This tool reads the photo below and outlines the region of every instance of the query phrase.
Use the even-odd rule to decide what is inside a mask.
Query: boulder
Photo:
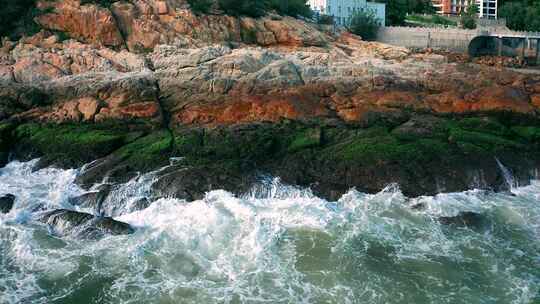
[[[37,6],[45,10],[52,10],[52,12],[39,15],[36,20],[43,28],[67,33],[71,37],[98,46],[104,46],[116,48],[120,48],[124,45],[124,41],[117,25],[114,17],[109,9],[100,6],[96,4],[91,4],[81,5],[80,1],[76,0],[68,0],[64,1],[40,1]]]
[[[128,224],[120,222],[108,217],[99,217],[85,213],[62,209],[52,211],[48,212],[41,216],[39,220],[49,226],[54,234],[62,236],[72,235],[78,237],[94,239],[102,237],[106,235],[122,235],[134,233],[134,229]]]
[[[109,194],[111,190],[112,186],[108,184],[104,184],[99,186],[95,190],[88,192],[76,197],[69,198],[69,203],[73,205],[78,207],[90,209],[94,211],[94,214],[102,215],[102,204]]]
[[[213,190],[226,190],[237,194],[241,194],[246,192],[255,184],[256,180],[252,173],[246,171],[242,173],[221,167],[218,165],[196,166],[190,167],[180,166],[173,166],[162,172],[156,177],[156,181],[152,185],[152,192],[155,198],[168,197],[172,197],[189,201],[199,200],[204,198],[206,193]]]
[[[9,213],[13,207],[16,197],[15,196],[11,194],[6,194],[8,195],[0,196],[0,213]]]

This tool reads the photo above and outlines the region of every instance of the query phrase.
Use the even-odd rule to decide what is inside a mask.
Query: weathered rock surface
[[[70,210],[58,209],[44,214],[40,219],[40,221],[47,224],[52,230],[52,232],[61,236],[65,236],[69,235],[79,237],[95,239],[107,235],[117,235],[130,234],[134,232],[134,229],[127,224],[122,222],[116,221],[111,218],[105,217],[97,217],[90,214],[82,213]]]
[[[9,213],[13,207],[16,197],[15,196],[11,194],[6,194],[8,195],[0,196],[0,213]]]
[[[118,28],[115,19],[109,9],[96,5],[81,5],[80,1],[76,0],[64,0],[62,1],[40,1],[38,7],[45,9],[52,9],[53,12],[41,15],[37,18],[37,22],[48,29],[66,32],[69,36],[97,46],[118,47],[123,46],[124,41]]]
[[[53,12],[43,14],[37,18],[37,22],[46,29],[65,32],[68,36],[93,45],[110,47],[118,49],[126,47],[132,52],[145,52],[160,44],[166,44],[180,46],[200,46],[216,43],[251,43],[263,46],[285,46],[290,47],[313,46],[324,46],[329,41],[327,36],[318,31],[313,31],[311,27],[300,21],[290,17],[275,16],[256,19],[246,17],[238,18],[222,15],[212,15],[198,16],[191,12],[186,1],[180,0],[169,1],[153,0],[119,1],[112,3],[109,9],[95,4],[81,5],[79,0],[67,1],[41,1],[39,5],[42,9],[53,8]]]

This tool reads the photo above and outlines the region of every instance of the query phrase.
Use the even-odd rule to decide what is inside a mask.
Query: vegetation
[[[287,15],[295,17],[300,16],[307,17],[311,17],[312,12],[307,4],[306,0],[218,0],[219,6],[226,14],[236,16],[242,16],[259,17],[264,15],[269,11],[274,10],[280,14]],[[199,2],[205,0],[190,0]]]
[[[295,123],[267,126],[243,132],[233,131],[226,129],[217,130],[207,133],[192,131],[175,134],[175,155],[184,155],[189,163],[208,164],[218,161],[226,161],[231,164],[235,162],[263,166],[271,160],[299,157],[314,162],[332,162],[357,166],[372,166],[378,164],[393,163],[405,167],[417,167],[420,163],[433,162],[450,162],[472,156],[480,158],[490,157],[509,151],[519,151],[524,153],[537,150],[540,142],[540,126],[519,126],[509,127],[502,124],[495,118],[465,118],[456,120],[450,119],[439,119],[437,124],[430,127],[430,133],[424,133],[420,136],[412,130],[400,131],[394,126],[381,122],[367,128],[330,128],[307,126]]]
[[[35,7],[35,0],[0,0],[0,37],[7,36],[11,38],[19,38],[23,33],[32,34],[38,31],[39,29],[38,25],[33,21],[34,17],[40,12]]]
[[[478,5],[472,1],[470,1],[469,6],[468,6],[466,11],[461,14],[461,18],[460,21],[463,28],[468,29],[475,29],[476,27],[476,20],[479,9]]]
[[[365,40],[372,40],[376,38],[377,32],[378,29],[381,25],[378,20],[374,13],[370,11],[364,12],[357,12],[352,16],[349,27],[349,30],[353,33],[360,36]]]
[[[524,31],[540,31],[540,2],[532,0],[523,0],[507,1],[509,0],[499,3],[499,16],[506,19],[508,27],[513,30]]]
[[[431,14],[435,11],[433,6],[431,0],[376,0],[376,2],[386,3],[386,25],[404,25],[408,13],[409,14]]]
[[[319,24],[332,25],[334,24],[334,20],[333,16],[327,15],[320,15],[317,20],[317,21]]]
[[[210,10],[214,2],[213,0],[188,0],[189,5],[193,12],[198,13],[208,13]]]
[[[18,147],[27,148],[32,156],[37,156],[46,155],[51,159],[58,159],[69,165],[78,166],[108,154],[125,144],[128,139],[128,135],[121,130],[114,130],[96,129],[94,126],[69,124],[63,125],[44,125],[33,123],[29,123],[18,126],[14,131],[14,137]]]
[[[100,5],[104,7],[110,7],[111,4],[120,0],[82,0],[80,1],[82,5],[87,4],[96,4]]]
[[[162,130],[161,131],[157,131],[138,139],[120,148],[115,154],[121,157],[125,164],[142,171],[150,170],[160,165],[167,163],[171,154],[172,148],[172,136],[168,131]]]
[[[416,14],[412,14],[407,16],[406,20],[408,23],[412,23],[426,25],[434,25],[453,26],[457,26],[457,22],[438,15],[426,15]]]

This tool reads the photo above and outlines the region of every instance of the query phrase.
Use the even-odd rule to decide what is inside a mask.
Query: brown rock
[[[42,1],[39,4],[40,7],[54,7],[54,12],[41,15],[36,18],[36,21],[43,27],[50,30],[55,30],[65,32],[69,34],[69,36],[97,46],[104,46],[118,48],[123,47],[123,40],[114,18],[109,10],[94,4],[80,5],[79,0],[67,0],[65,1],[56,1],[52,2]]]
[[[84,121],[93,121],[94,118],[99,108],[100,103],[97,99],[89,97],[85,98],[83,98],[78,101],[78,109],[82,115]]]
[[[540,109],[540,94],[536,94],[531,96],[531,104],[538,109]]]
[[[467,102],[462,110],[463,112],[476,111],[510,111],[520,113],[534,113],[534,108],[529,103],[529,98],[525,92],[519,89],[513,87],[493,86],[475,90],[464,97]]]

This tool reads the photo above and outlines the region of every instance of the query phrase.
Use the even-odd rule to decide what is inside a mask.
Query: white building
[[[355,12],[372,11],[383,26],[385,25],[385,3],[380,3],[368,2],[365,0],[309,0],[309,4],[313,11],[319,14],[333,16],[335,21],[339,25],[347,25]]]
[[[478,14],[480,18],[496,19],[497,17],[497,9],[498,3],[497,5],[497,0],[477,0],[477,3],[479,7],[479,14]]]

